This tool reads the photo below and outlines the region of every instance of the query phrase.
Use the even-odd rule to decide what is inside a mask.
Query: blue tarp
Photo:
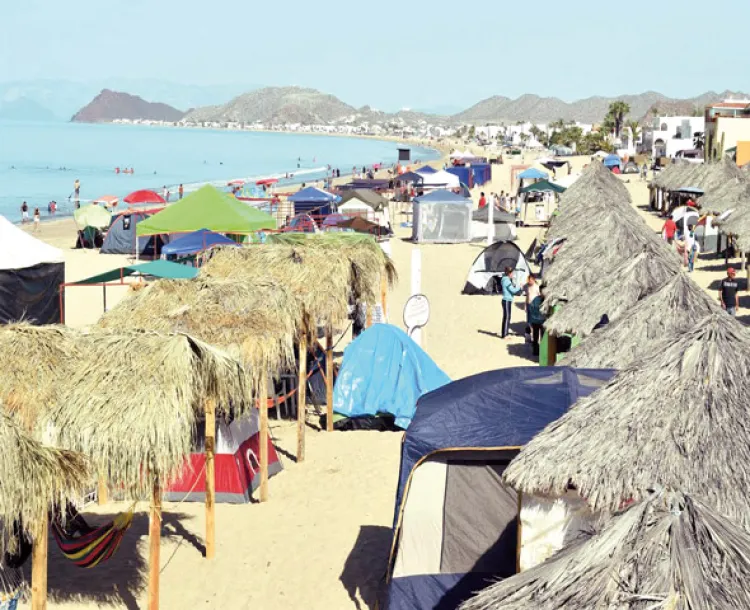
[[[440,189],[430,192],[429,194],[418,197],[413,200],[413,203],[417,204],[424,203],[446,203],[467,204],[467,198],[445,189]]]
[[[611,154],[603,159],[603,164],[608,167],[621,166],[621,160],[617,154]]]
[[[167,245],[162,248],[162,254],[167,255],[186,255],[195,254],[206,250],[215,245],[226,245],[237,246],[237,243],[225,236],[211,231],[207,229],[202,229],[175,239]]]
[[[408,428],[413,417],[418,399],[424,394],[449,383],[450,379],[418,345],[401,329],[387,324],[375,324],[366,330],[346,348],[334,389],[334,412],[349,417],[389,413],[395,416],[395,424],[402,428]]]
[[[538,169],[534,168],[529,168],[520,173],[518,176],[519,179],[548,179],[548,174]]]
[[[460,183],[466,184],[470,188],[474,186],[473,178],[473,174],[470,168],[465,166],[459,166],[455,167],[451,167],[446,170],[447,172],[452,174],[458,176]]]

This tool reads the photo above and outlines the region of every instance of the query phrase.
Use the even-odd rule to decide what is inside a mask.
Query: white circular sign
[[[424,327],[428,322],[430,315],[430,307],[429,302],[426,296],[422,294],[417,294],[410,297],[405,304],[403,317],[405,325],[409,334],[415,329]]]

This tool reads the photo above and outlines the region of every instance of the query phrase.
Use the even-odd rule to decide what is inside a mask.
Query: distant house
[[[654,119],[652,139],[652,157],[675,157],[679,152],[696,148],[694,138],[697,133],[703,134],[705,130],[705,121],[703,117],[676,116],[678,117],[658,117]]]
[[[737,147],[738,143],[750,141],[750,104],[750,100],[728,100],[706,106],[704,115],[705,123],[705,146],[711,157],[718,157],[728,150]]]

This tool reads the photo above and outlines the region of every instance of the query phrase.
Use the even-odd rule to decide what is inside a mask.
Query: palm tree
[[[608,115],[612,118],[614,125],[615,135],[619,138],[624,122],[626,116],[631,110],[629,105],[625,101],[618,100],[610,104]]]
[[[632,147],[635,151],[636,147],[636,144],[641,134],[641,128],[639,122],[635,120],[631,120],[627,122],[627,126],[630,131],[630,139]]]

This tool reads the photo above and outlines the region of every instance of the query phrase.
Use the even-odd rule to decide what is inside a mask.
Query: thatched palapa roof
[[[716,223],[719,227],[722,233],[735,236],[738,249],[744,252],[750,252],[750,205],[734,211],[725,221]]]
[[[720,214],[726,211],[731,210],[747,209],[750,208],[750,181],[746,178],[731,178],[705,193],[700,199],[700,204],[703,211],[715,214]]]
[[[79,451],[91,457],[99,472],[105,473],[112,486],[127,489],[136,499],[150,493],[154,475],[165,484],[180,471],[191,450],[191,441],[197,417],[203,413],[205,401],[211,399],[218,405],[231,405],[237,409],[248,408],[249,392],[241,363],[203,342],[183,334],[166,335],[153,332],[117,334],[100,331],[93,334],[87,357],[62,388],[59,403],[51,410],[50,421],[57,432],[59,444]]]
[[[112,330],[133,329],[153,330],[165,333],[183,332],[200,339],[223,350],[243,363],[255,388],[268,371],[275,371],[294,364],[294,338],[301,313],[297,300],[288,287],[260,276],[252,283],[223,279],[164,280],[155,282],[130,295],[101,318],[99,327]]]
[[[579,368],[607,368],[622,369],[641,360],[644,355],[653,349],[655,343],[663,341],[665,337],[674,337],[688,330],[711,313],[720,311],[717,302],[691,280],[686,273],[680,272],[656,292],[637,303],[619,319],[596,331],[566,354],[561,364]]]
[[[0,483],[0,520],[6,527],[20,519],[25,528],[35,533],[38,526],[46,520],[48,510],[55,504],[60,504],[66,499],[81,492],[89,481],[89,474],[86,461],[80,454],[43,445],[29,436],[10,415],[0,408]],[[0,535],[0,553],[5,551],[6,541],[10,551],[14,549],[14,538]]]
[[[643,499],[655,485],[698,495],[722,513],[734,518],[746,526],[750,525],[750,467],[750,420],[747,416],[747,388],[750,377],[750,332],[725,312],[710,314],[679,337],[666,337],[636,364],[623,370],[606,386],[590,396],[577,402],[563,417],[551,424],[525,447],[506,470],[505,477],[515,488],[526,493],[562,495],[571,483],[595,510],[615,511],[624,501]]]
[[[609,272],[583,287],[578,297],[570,300],[545,322],[545,328],[558,336],[568,332],[584,337],[589,335],[605,314],[611,323],[629,312],[636,303],[659,289],[671,279],[680,273],[680,262],[661,245],[649,244],[639,253],[632,258],[626,260]],[[553,302],[563,295],[557,291],[553,288],[545,292],[545,297]]]
[[[750,591],[746,584],[750,575],[750,534],[701,502],[679,492],[664,491],[622,512],[594,533],[583,536],[542,564],[489,587],[461,606],[462,610],[735,610],[750,607]]]

